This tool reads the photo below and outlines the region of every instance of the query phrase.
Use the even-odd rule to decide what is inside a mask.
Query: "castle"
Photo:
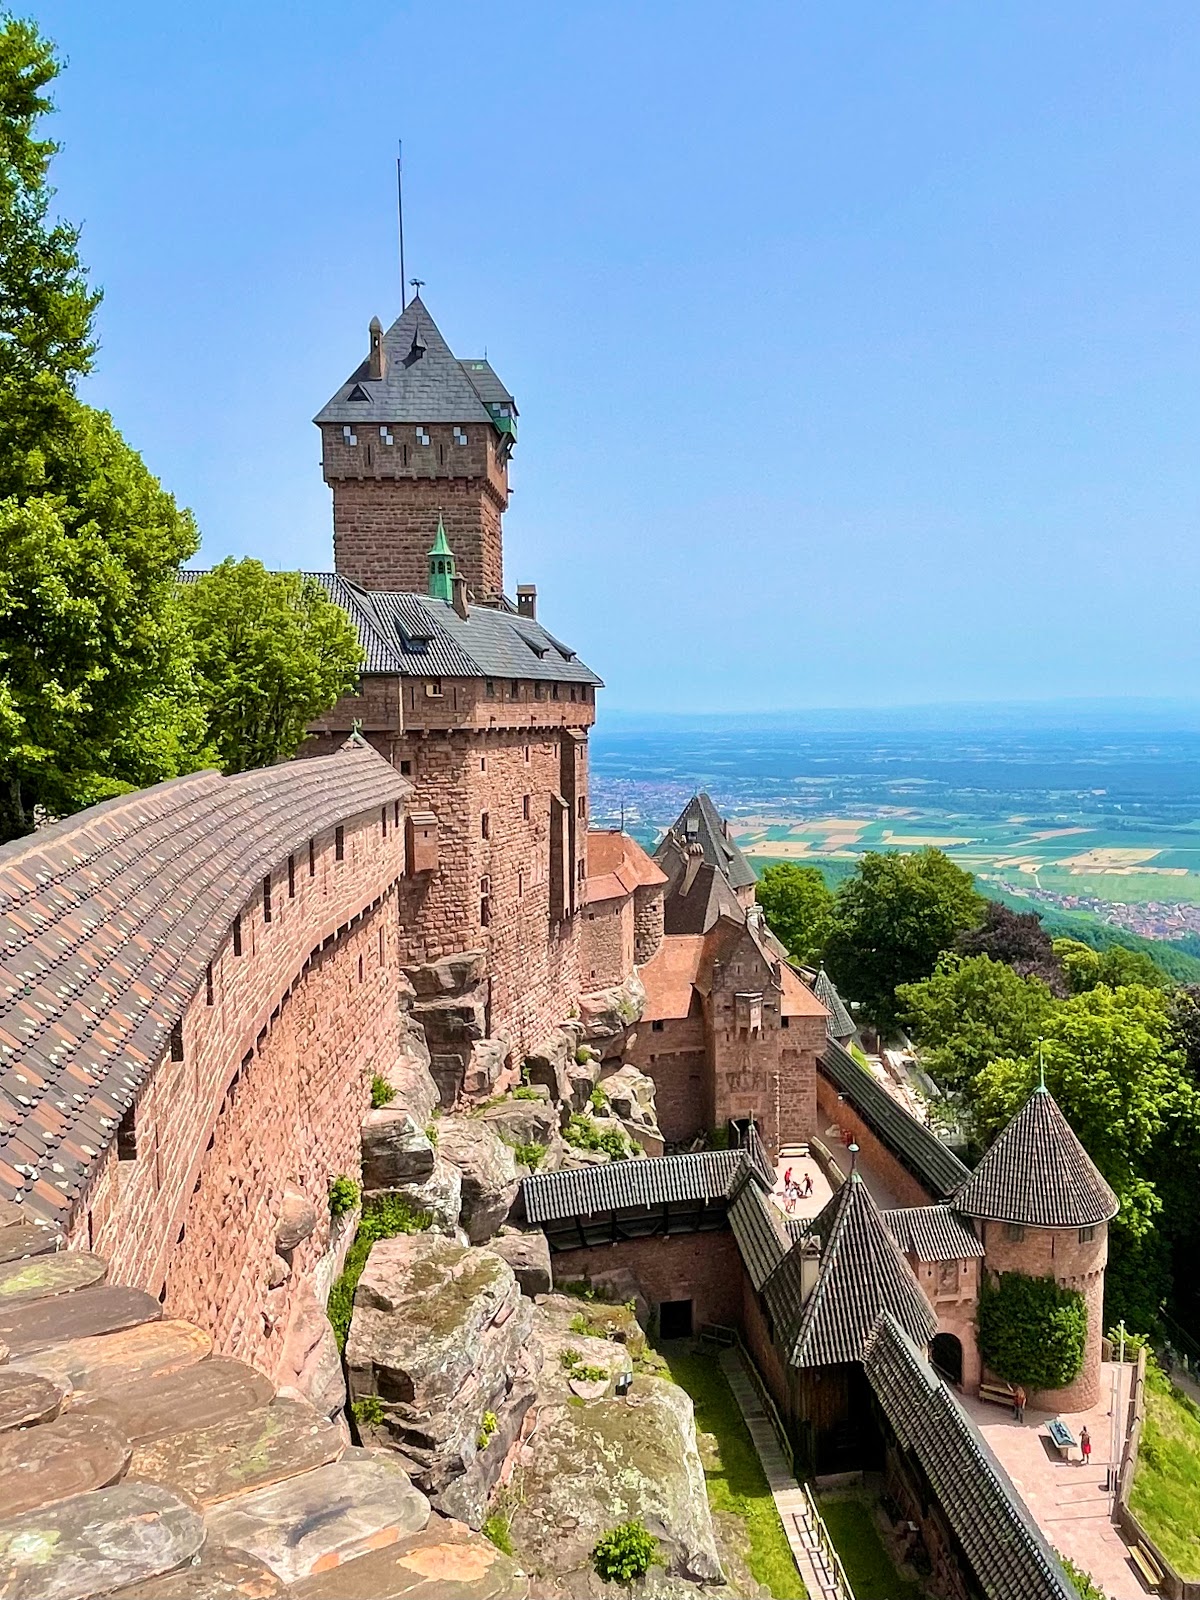
[[[206,772],[104,803],[0,850],[6,949],[0,965],[0,1303],[23,1308],[0,1336],[29,1338],[42,1299],[59,1297],[74,1334],[61,1357],[93,1388],[161,1380],[214,1347],[227,1369],[209,1368],[186,1404],[238,1407],[262,1374],[337,1418],[347,1397],[324,1306],[353,1236],[353,1220],[326,1200],[340,1181],[415,1199],[446,1233],[504,1253],[509,1223],[546,1253],[545,1276],[631,1285],[666,1337],[716,1325],[743,1338],[802,1461],[813,1468],[878,1467],[925,1543],[947,1600],[1067,1600],[1062,1568],[934,1365],[967,1394],[981,1386],[975,1315],[984,1273],[1045,1273],[1085,1294],[1090,1334],[1082,1373],[1052,1405],[1081,1410],[1098,1395],[1105,1233],[1117,1203],[1047,1092],[1038,1090],[972,1173],[853,1056],[854,1022],[828,976],[792,966],[754,905],[754,874],[707,795],[691,801],[651,857],[623,832],[589,828],[587,746],[601,680],[539,620],[533,585],[505,594],[502,525],[518,411],[488,361],[456,358],[418,297],[389,329],[370,323],[367,356],[316,417],[333,504],[334,570],[313,575],[356,625],[363,657],[361,684],[312,726],[302,760],[229,778]],[[788,1219],[778,1201],[780,1169],[809,1162],[829,1193],[811,1217]],[[564,1145],[559,1130],[597,1104],[631,1160]],[[517,1448],[530,1400],[509,1373],[496,1391]],[[498,1481],[502,1452],[470,1468],[479,1493]],[[532,1129],[545,1144],[542,1171],[518,1164]],[[152,1331],[114,1366],[117,1343],[142,1327]],[[394,1108],[370,1109],[378,1079],[397,1096]],[[434,1499],[452,1492],[430,1471],[421,1487]],[[123,1286],[96,1300],[106,1271]]]

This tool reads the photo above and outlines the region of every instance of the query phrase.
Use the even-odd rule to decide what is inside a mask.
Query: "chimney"
[[[810,1298],[820,1273],[821,1260],[820,1255],[820,1247],[815,1237],[806,1236],[799,1242],[801,1270],[801,1304],[805,1306]]]
[[[685,895],[690,891],[701,865],[703,864],[703,849],[697,842],[688,846],[686,856],[686,870],[680,893]]]
[[[451,603],[458,616],[465,621],[468,617],[469,611],[467,596],[467,580],[462,574],[455,574],[451,579]]]
[[[531,620],[536,620],[537,598],[537,590],[535,585],[529,584],[517,584],[516,593],[518,614]]]
[[[370,379],[379,380],[384,379],[386,368],[385,355],[383,345],[383,331],[380,319],[376,316],[371,319],[369,327],[369,337],[370,343],[368,365],[368,375]]]

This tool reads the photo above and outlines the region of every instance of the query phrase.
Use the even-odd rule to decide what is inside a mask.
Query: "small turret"
[[[440,599],[448,603],[453,601],[456,571],[454,557],[447,540],[442,517],[440,513],[434,543],[428,553],[429,562],[428,573],[428,593],[431,598]]]

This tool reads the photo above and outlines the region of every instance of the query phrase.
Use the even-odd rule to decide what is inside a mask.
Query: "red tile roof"
[[[591,903],[630,896],[636,888],[663,885],[668,881],[666,875],[634,839],[618,830],[605,831],[589,831],[587,838],[587,863],[586,902]]]

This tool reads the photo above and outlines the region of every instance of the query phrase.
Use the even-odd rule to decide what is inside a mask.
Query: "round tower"
[[[1076,1379],[1066,1387],[1029,1395],[1032,1405],[1070,1413],[1088,1409],[1100,1399],[1104,1276],[1107,1259],[1107,1228],[1119,1204],[1043,1082],[988,1150],[980,1164],[954,1197],[954,1209],[974,1219],[984,1248],[984,1271],[992,1275],[1015,1271],[1031,1277],[1048,1277],[1085,1297],[1088,1331],[1082,1367]]]

